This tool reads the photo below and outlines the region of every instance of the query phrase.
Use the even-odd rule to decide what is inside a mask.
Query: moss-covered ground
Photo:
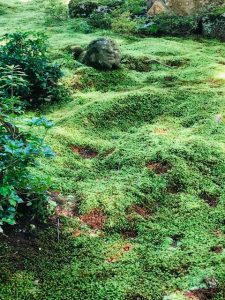
[[[62,64],[65,73],[64,82],[72,92],[72,100],[46,107],[44,114],[55,122],[55,127],[49,132],[48,141],[57,155],[53,161],[40,161],[39,175],[52,177],[52,197],[62,204],[59,209],[60,219],[60,232],[57,231],[57,219],[52,221],[52,226],[37,227],[30,233],[19,227],[14,235],[0,238],[0,300],[30,300],[34,299],[53,300],[146,300],[225,299],[225,83],[225,45],[217,41],[192,38],[186,39],[168,37],[160,38],[144,38],[120,36],[104,31],[85,32],[86,24],[78,20],[70,20],[54,25],[46,25],[40,7],[31,2],[2,1],[7,7],[6,13],[0,15],[0,34],[17,30],[45,32],[49,36],[50,54],[54,61]],[[120,44],[123,55],[122,69],[109,72],[99,72],[78,64],[67,50],[70,45],[85,45],[98,36],[111,36]]]

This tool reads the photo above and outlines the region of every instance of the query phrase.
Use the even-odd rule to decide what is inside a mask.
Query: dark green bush
[[[53,124],[44,118],[34,118],[27,124],[30,126],[44,126],[43,136],[39,137],[31,134],[30,130],[23,130],[22,132],[16,124],[16,118],[17,114],[22,113],[22,104],[19,98],[15,97],[7,98],[0,98],[0,233],[2,230],[2,225],[6,223],[11,225],[15,224],[19,208],[22,206],[26,207],[25,214],[27,214],[30,206],[34,209],[33,212],[38,213],[43,217],[46,211],[48,200],[46,196],[46,190],[49,184],[49,180],[31,174],[29,167],[34,166],[37,158],[41,156],[51,157],[53,154],[51,150],[44,142],[43,137],[52,125]],[[14,73],[14,78],[22,76],[19,72],[16,76]]]
[[[191,34],[197,32],[199,25],[199,17],[195,15],[185,16],[181,16],[166,14],[163,14],[149,18],[145,25],[140,26],[138,32],[141,33],[148,35],[152,35],[159,36],[163,35],[180,36],[186,36]]]
[[[73,28],[75,32],[80,32],[86,34],[88,34],[94,32],[94,28],[92,26],[88,21],[88,20],[80,18],[78,19],[76,19],[73,25]]]
[[[220,6],[222,7],[211,7],[213,8],[202,16],[202,31],[203,35],[209,38],[217,38],[223,41],[225,40],[225,14],[224,16],[225,10],[225,6]]]
[[[125,2],[124,0],[74,0],[70,0],[68,7],[69,9],[69,13],[70,17],[74,18],[77,17],[85,17],[85,18],[89,17],[92,13],[96,12],[103,13],[110,13],[114,10],[119,8],[122,7]]]
[[[59,22],[66,20],[68,16],[68,11],[67,7],[63,1],[61,0],[49,0],[45,2],[41,1],[40,5],[41,5],[42,8],[44,3],[44,7],[45,19],[46,23],[49,24],[56,22],[58,23]]]
[[[126,0],[123,6],[125,11],[129,11],[130,13],[134,15],[145,14],[147,9],[146,0]]]
[[[137,32],[138,24],[137,20],[133,19],[130,12],[123,12],[120,10],[116,10],[115,12],[114,10],[112,21],[112,28],[115,32],[123,34],[133,34]]]
[[[26,88],[23,87],[19,88],[18,86],[15,92],[15,96],[19,96],[32,104],[32,106],[37,106],[43,103],[47,100],[48,101],[54,100],[52,96],[56,94],[57,86],[58,81],[62,75],[62,73],[59,66],[51,64],[47,56],[47,45],[45,36],[38,34],[32,36],[28,33],[15,33],[13,34],[6,34],[2,39],[3,46],[0,47],[0,78],[1,76],[1,70],[4,70],[5,66],[11,65],[18,66],[25,73],[28,83]],[[7,92],[5,97],[8,97]]]
[[[109,29],[111,28],[112,20],[111,14],[107,12],[101,11],[95,11],[90,15],[89,20],[89,22],[93,27],[103,29]]]
[[[83,1],[75,0],[71,0],[69,3],[68,8],[69,6],[69,13],[70,17],[74,18],[77,17],[89,17],[93,11],[94,11],[98,8],[99,4],[99,1],[91,0],[81,0]]]

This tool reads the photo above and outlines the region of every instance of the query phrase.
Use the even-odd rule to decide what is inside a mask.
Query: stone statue
[[[100,38],[91,42],[84,53],[82,53],[79,59],[81,62],[89,66],[102,70],[110,70],[118,68],[120,66],[121,58],[121,53],[118,46],[116,42],[108,38]]]

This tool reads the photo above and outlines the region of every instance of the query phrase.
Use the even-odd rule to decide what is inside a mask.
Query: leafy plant
[[[15,82],[16,86],[14,90],[14,96],[19,96],[23,99],[29,101],[32,105],[37,106],[43,103],[47,100],[49,101],[54,100],[52,96],[56,92],[59,79],[62,75],[60,68],[58,65],[51,64],[47,55],[47,44],[45,35],[41,34],[19,33],[5,34],[0,41],[4,44],[0,48],[0,78],[1,76],[0,82],[3,81],[7,84],[4,69],[9,70],[9,66],[17,66],[25,74],[27,83],[26,86],[22,86]],[[8,97],[7,88],[5,89],[6,95],[4,96]],[[21,76],[18,80],[22,80]],[[13,76],[9,74],[6,76]]]
[[[29,88],[29,84],[26,78],[27,77],[25,73],[21,71],[20,67],[18,66],[13,66],[15,65],[10,66],[6,65],[5,67],[0,67],[0,85],[1,91],[3,95],[8,97],[8,96],[13,98],[15,93],[17,94],[18,91],[24,88],[24,89],[28,89]]]
[[[77,17],[86,17],[90,16],[92,12],[93,12],[98,8],[99,2],[100,1],[92,0],[81,0],[83,1],[77,0],[71,0],[69,3],[69,13],[70,17],[74,18]]]
[[[44,2],[44,6],[45,19],[47,24],[50,24],[54,22],[58,22],[66,20],[68,17],[68,10],[65,4],[62,0],[48,0]],[[41,3],[42,4],[43,6],[43,3]]]
[[[44,142],[44,138],[33,135],[28,131],[20,131],[18,126],[16,124],[16,113],[21,112],[20,101],[16,98],[10,98],[8,99],[2,99],[0,102],[0,157],[1,158],[0,165],[0,228],[3,223],[7,223],[11,225],[15,224],[16,220],[15,220],[19,204],[25,203],[24,204],[35,207],[37,212],[42,210],[43,215],[43,207],[46,207],[47,203],[45,192],[49,183],[47,179],[40,178],[31,174],[29,170],[29,166],[34,166],[37,158],[41,156],[52,157],[53,155],[52,151]],[[38,119],[33,119],[27,124],[30,126],[40,126],[44,127],[44,137],[48,129],[52,127],[52,123],[44,118],[36,118]]]
[[[93,33],[94,29],[92,26],[87,20],[83,19],[79,18],[81,19],[76,19],[73,25],[73,28],[75,32],[81,32],[85,34]]]
[[[111,27],[112,21],[111,14],[107,12],[103,11],[95,11],[90,15],[89,19],[89,23],[94,27],[104,29],[110,29]]]
[[[147,7],[146,6],[146,1],[144,0],[127,0],[126,2],[125,0],[124,6],[125,10],[130,12],[130,13],[134,15],[143,14],[141,13],[145,14],[146,12]]]
[[[122,12],[119,10],[117,10],[113,13],[112,30],[118,33],[128,34],[135,33],[137,29],[137,21],[131,18],[131,14],[128,12]]]
[[[44,143],[44,138],[48,130],[52,127],[52,123],[43,117],[39,118],[34,118],[28,122],[27,126],[42,126],[44,129],[43,136],[41,137],[31,134],[30,130],[21,130],[17,123],[17,116],[23,112],[22,102],[14,94],[17,88],[23,88],[27,86],[27,81],[24,79],[25,75],[18,66],[7,66],[6,70],[1,70],[2,74],[0,83],[2,88],[6,89],[6,93],[11,96],[8,98],[1,97],[0,100],[0,184],[0,231],[2,231],[2,225],[5,223],[12,225],[16,223],[16,215],[18,211],[18,206],[23,203],[29,206],[33,205],[37,211],[44,213],[44,208],[47,204],[47,198],[45,192],[49,183],[47,179],[40,178],[31,174],[29,170],[29,166],[34,166],[37,158],[41,156],[52,157],[53,153],[49,147]]]
[[[199,23],[199,19],[196,15],[186,16],[180,16],[168,14],[163,14],[161,15],[155,16],[149,19],[149,23],[147,24],[150,26],[142,26],[139,31],[140,32],[144,32],[151,35],[157,35],[155,36],[165,35],[186,36],[196,32],[198,29]]]

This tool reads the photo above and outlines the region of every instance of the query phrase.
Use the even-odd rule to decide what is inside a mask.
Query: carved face
[[[110,39],[104,39],[103,38],[92,42],[89,46],[87,50],[85,59],[88,64],[97,68],[104,69],[113,69],[119,67],[119,66],[121,59],[121,54],[119,49],[116,43]]]

